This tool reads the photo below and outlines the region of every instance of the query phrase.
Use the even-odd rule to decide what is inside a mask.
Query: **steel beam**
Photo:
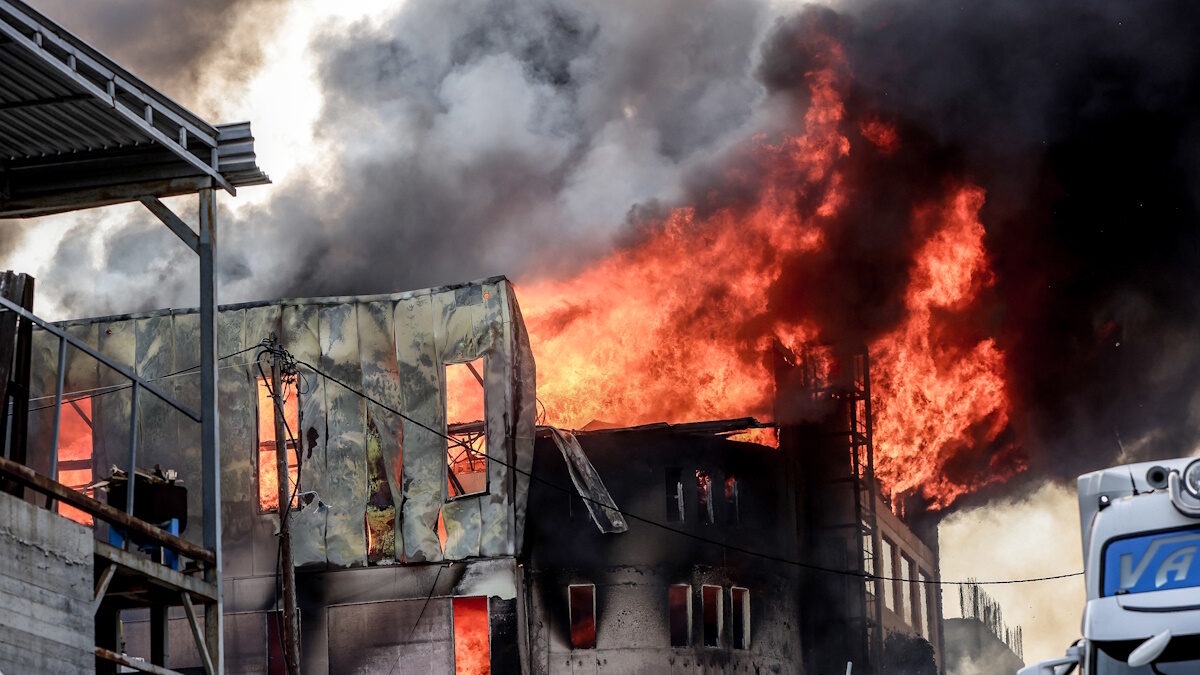
[[[165,590],[178,592],[206,603],[217,598],[216,589],[195,577],[184,574],[147,557],[112,546],[102,541],[95,541],[95,556],[119,567],[118,571],[127,570],[148,583]]]
[[[199,237],[189,226],[156,197],[150,196],[144,196],[140,200],[146,208],[150,211],[195,253],[199,253]]]
[[[61,190],[45,195],[25,197],[19,194],[15,198],[8,198],[0,203],[0,217],[35,217],[136,201],[149,194],[165,197],[190,194],[213,184],[208,176],[163,179],[91,188]]]
[[[215,554],[215,564],[205,572],[206,580],[217,588],[216,601],[206,605],[205,617],[206,655],[219,673],[223,673],[223,605],[221,589],[222,565],[221,493],[220,486],[221,466],[217,393],[218,373],[217,362],[218,340],[217,245],[216,203],[214,189],[200,190],[199,195],[200,323],[201,433],[203,512],[203,545]]]

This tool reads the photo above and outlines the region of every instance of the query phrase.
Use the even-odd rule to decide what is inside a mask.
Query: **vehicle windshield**
[[[1126,663],[1129,654],[1141,641],[1097,643],[1092,660],[1094,667],[1089,675],[1179,675],[1200,673],[1200,635],[1174,637],[1167,648],[1154,664],[1133,668]]]

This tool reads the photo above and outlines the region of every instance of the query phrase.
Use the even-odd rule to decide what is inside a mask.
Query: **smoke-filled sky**
[[[520,281],[561,276],[643,236],[666,207],[738,198],[735,156],[752,139],[802,132],[805,74],[826,56],[830,39],[843,51],[851,85],[844,94],[847,125],[881,119],[900,139],[896,152],[846,161],[849,203],[822,254],[794,260],[769,291],[779,313],[814,319],[832,340],[869,340],[899,321],[914,245],[913,205],[966,181],[987,192],[980,217],[992,276],[983,298],[960,323],[964,339],[994,338],[1007,366],[1011,419],[1000,441],[1019,448],[1028,466],[979,529],[1051,493],[1039,486],[1118,461],[1189,454],[1197,447],[1200,406],[1194,385],[1200,372],[1200,227],[1200,14],[1190,2],[1147,1],[974,3],[859,0],[826,7],[752,0],[496,0],[329,3],[316,0],[91,0],[45,0],[34,5],[212,122],[253,121],[262,166],[277,182],[222,201],[221,301],[285,296],[387,292],[504,273]],[[6,225],[4,265],[37,275],[42,313],[62,317],[195,304],[192,255],[139,208],[125,207]],[[1033,622],[1064,645],[1078,625],[1034,618],[1010,607],[1009,617]],[[1070,542],[1052,570],[1055,574],[1079,563]],[[963,463],[959,481],[987,468],[987,461]],[[997,494],[989,491],[963,506],[976,509]]]

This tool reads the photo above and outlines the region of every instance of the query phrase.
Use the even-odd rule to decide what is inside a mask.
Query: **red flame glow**
[[[594,420],[632,425],[654,421],[682,421],[751,415],[770,420],[773,381],[765,356],[775,338],[793,349],[814,344],[820,326],[779,317],[767,303],[768,289],[780,278],[787,257],[821,249],[827,241],[827,226],[848,200],[842,166],[852,152],[894,153],[903,141],[891,125],[874,118],[847,125],[841,95],[846,71],[839,46],[829,41],[825,65],[805,74],[811,102],[803,118],[803,132],[774,143],[756,137],[740,159],[754,166],[759,198],[751,205],[679,207],[660,219],[638,243],[620,248],[568,279],[530,280],[518,288],[538,363],[538,391],[553,424],[577,429]],[[943,474],[946,463],[964,448],[980,448],[996,440],[1009,418],[1003,353],[991,338],[966,342],[953,334],[956,313],[970,308],[992,279],[979,214],[985,198],[983,189],[966,184],[948,190],[941,202],[917,207],[911,217],[917,239],[904,301],[906,316],[894,329],[871,343],[877,474],[893,494],[917,488],[934,507],[944,507],[975,486]],[[746,175],[732,168],[724,178],[734,184]]]

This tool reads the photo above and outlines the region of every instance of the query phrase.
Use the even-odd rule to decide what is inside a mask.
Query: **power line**
[[[727,543],[678,529],[658,521],[640,516],[580,494],[575,490],[549,481],[488,454],[489,459],[542,484],[565,493],[578,496],[582,499],[607,509],[616,511],[626,518],[647,524],[692,539],[755,557],[814,571],[869,580],[896,581],[945,586],[992,585],[1007,585],[1040,582],[1083,576],[1082,571],[1022,579],[950,581],[896,577],[831,568],[795,560]],[[393,414],[450,442],[457,442],[443,432],[433,428],[397,410],[303,360],[296,359],[296,363],[305,367],[320,376],[339,385],[345,389]]]
[[[124,384],[63,392],[64,397],[83,394],[90,394],[92,398],[133,388],[131,384]],[[197,365],[153,378],[145,378],[149,381],[159,381],[182,375],[201,368]],[[261,344],[256,344],[238,351],[219,357],[218,361],[222,361],[258,348]],[[30,413],[54,407],[54,404],[49,404],[28,409]],[[250,365],[250,362],[241,362],[219,367],[219,369]],[[42,400],[55,397],[48,395],[31,399],[31,401]]]

